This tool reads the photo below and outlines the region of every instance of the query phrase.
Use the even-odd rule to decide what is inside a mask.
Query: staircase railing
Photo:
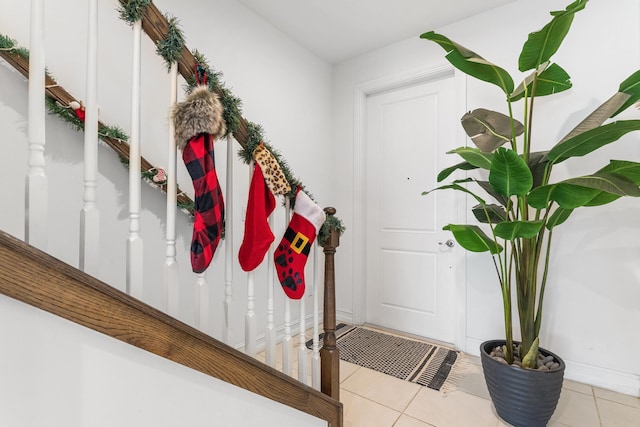
[[[188,341],[199,340],[215,347],[215,353],[221,351],[234,354],[232,356],[224,356],[231,363],[239,363],[239,369],[245,369],[249,372],[239,375],[243,378],[238,385],[233,380],[229,382],[262,394],[277,401],[290,400],[279,394],[284,391],[289,394],[293,383],[299,388],[297,392],[293,392],[295,402],[312,399],[306,387],[298,382],[288,380],[283,382],[281,374],[273,376],[270,370],[246,355],[239,359],[237,354],[217,341],[199,332],[192,330],[175,320],[168,321],[169,317],[146,306],[141,302],[119,294],[118,291],[103,284],[97,285],[97,279],[77,272],[70,273],[73,268],[56,266],[55,270],[65,277],[70,277],[74,280],[73,292],[65,291],[65,286],[56,287],[57,296],[49,295],[49,289],[44,290],[41,283],[36,280],[32,287],[25,286],[25,282],[34,278],[17,276],[16,280],[21,279],[20,284],[14,280],[5,281],[3,276],[2,292],[8,295],[75,321],[77,313],[73,305],[79,302],[78,298],[87,298],[86,292],[90,293],[92,298],[102,298],[105,294],[130,307],[134,306],[139,311],[151,316],[144,321],[156,322],[161,319],[160,323],[175,325],[173,323],[180,325],[181,334],[187,334],[182,337]],[[320,274],[313,273],[312,285],[315,310],[313,316],[312,376],[311,385],[317,390],[321,390],[335,399],[339,399],[339,361],[337,349],[335,343],[335,291],[333,258],[339,239],[340,229],[330,228],[324,244],[325,261],[324,318],[324,342],[323,349],[319,351],[318,334],[318,309],[317,298],[320,292],[319,284],[315,282]],[[39,62],[39,69],[29,68],[29,59],[10,50],[0,50],[0,55],[11,65],[32,81],[35,75],[45,75],[44,84],[46,95],[53,105],[63,108],[78,100],[44,72],[44,61]],[[101,139],[117,152],[122,158],[131,161],[131,181],[140,181],[140,171],[145,172],[156,168],[141,156],[137,148],[131,153],[132,148],[125,138],[110,135],[109,129],[104,123],[97,121],[97,114],[93,113],[86,120],[96,120],[98,132],[102,133]],[[169,30],[169,24],[165,16],[151,2],[146,9],[140,26],[156,44],[165,38]],[[306,318],[304,308],[304,298],[300,303],[300,312],[297,353],[298,357],[298,377],[301,382],[307,383],[306,355],[307,351],[305,344]],[[291,322],[290,301],[285,298],[285,306],[287,311],[285,315],[284,334],[282,341],[283,360],[285,364],[282,368],[285,373],[290,374],[294,355],[293,348],[294,342],[291,330]],[[276,325],[273,324],[273,297],[270,291],[270,300],[266,302],[268,309],[268,323],[265,333],[265,359],[268,365],[275,368],[275,343],[276,335],[274,331]],[[248,291],[249,297],[247,304],[247,321],[244,347],[249,356],[256,356],[256,329],[252,322],[253,298],[252,281],[251,277],[248,281],[250,287]],[[184,46],[180,57],[176,59],[172,81],[172,91],[176,91],[176,75],[178,71],[186,80],[190,79],[197,61],[193,54]],[[203,301],[208,301],[206,294],[208,288],[204,276],[200,275],[197,280],[198,287],[204,294],[201,299],[203,305],[195,307],[197,327],[204,330],[204,323],[208,317],[208,312],[212,309]],[[226,324],[222,335],[224,340],[228,340],[230,327],[229,313],[232,303],[232,285],[233,279],[230,273],[225,276],[225,299],[223,303]],[[36,161],[32,162],[36,172],[35,176],[44,178],[44,185],[40,187],[46,189],[46,178],[44,174],[44,141],[31,144],[32,139],[30,134],[30,142]],[[305,411],[300,403],[282,402],[329,421],[334,425],[341,425],[341,406],[329,399],[332,414],[326,418],[315,413],[319,410],[311,408]],[[244,118],[240,118],[238,126],[233,135],[240,145],[246,148],[248,141],[254,136],[248,123]],[[22,262],[28,258],[30,263],[38,259],[36,248],[20,247],[19,243],[3,235],[2,244],[24,254],[30,254]],[[176,200],[184,205],[190,204],[191,200],[175,186],[169,184],[158,185],[162,190],[167,192],[170,200]],[[277,378],[274,384],[260,381],[266,387],[243,384],[249,377],[255,379],[255,375],[266,375],[270,378]],[[99,325],[87,325],[81,322],[92,322],[91,313],[87,315],[80,313],[77,322],[109,334],[109,330],[101,330]],[[30,230],[42,229],[47,227],[41,223],[47,219],[45,214],[45,218],[41,218],[25,228],[28,237]],[[53,259],[48,258],[40,267],[29,267],[42,274],[48,274],[43,269],[52,268]],[[134,206],[134,211],[130,211],[132,224],[129,229],[135,233],[136,223],[139,215]],[[11,265],[4,263],[18,261],[7,255],[0,268],[3,274],[9,274],[5,267]],[[168,312],[173,315],[176,310],[177,300],[168,300]],[[42,0],[32,0],[36,7],[32,7],[36,14],[42,13]],[[320,262],[318,251],[314,250],[312,256],[314,271]],[[138,269],[142,266],[135,263],[135,255],[131,264],[127,264],[127,269]],[[327,405],[325,401],[319,400],[311,406],[318,405],[325,412]],[[46,213],[46,209],[30,209],[27,204],[27,211],[39,212],[42,217],[42,211]],[[213,370],[217,373],[205,372],[225,380],[225,375]],[[228,266],[231,252],[227,249],[226,270],[233,270]],[[328,208],[327,213],[329,218],[333,218],[336,209]],[[29,117],[30,127],[32,122],[45,118],[37,118],[37,114]],[[168,346],[164,349],[159,348],[157,353],[172,360],[167,354],[163,354]],[[132,342],[117,336],[116,338],[135,344],[139,338],[133,338]],[[89,288],[84,290],[80,289],[82,283],[90,283]],[[139,289],[129,294],[138,297],[142,295]],[[135,323],[127,327],[135,336]],[[257,366],[268,374],[255,374]],[[125,319],[112,319],[108,322],[127,322]],[[130,193],[139,192],[134,184],[130,189]],[[87,112],[95,110],[95,105],[87,106]],[[233,239],[229,235],[226,244],[230,246]],[[84,185],[89,187],[89,192],[94,191],[90,182]],[[167,235],[167,241],[175,240],[175,236]],[[37,24],[42,17],[37,17],[31,20]],[[34,194],[33,189],[27,188],[27,194]],[[288,221],[290,214],[288,208],[285,215]],[[230,171],[231,163],[228,159],[227,171]],[[46,241],[38,246],[46,249]],[[169,288],[169,296],[171,296],[171,289],[175,290],[175,282],[173,288]],[[162,325],[154,323],[158,328],[162,331]],[[167,223],[172,215],[167,213]],[[42,38],[40,33],[34,40]],[[96,288],[101,288],[97,293],[93,292]],[[272,282],[273,271],[269,273]],[[151,340],[161,339],[163,337],[155,337]],[[39,103],[37,99],[29,103]],[[273,291],[273,283],[268,285]],[[90,6],[90,13],[95,13]],[[84,264],[81,257],[80,266]],[[169,248],[166,253],[169,259]],[[180,359],[175,362],[184,363]],[[133,109],[137,108],[134,101]],[[130,160],[133,153],[134,161]],[[336,406],[339,410],[336,416]],[[88,125],[85,129],[92,129]],[[171,179],[175,179],[175,172]],[[141,310],[142,305],[147,308]],[[120,3],[127,4],[126,0]],[[228,146],[227,153],[231,152]],[[40,198],[46,200],[46,196]],[[131,287],[127,286],[129,292]],[[131,315],[136,316],[132,311]],[[95,103],[95,99],[90,102]],[[231,139],[226,142],[230,143]]]

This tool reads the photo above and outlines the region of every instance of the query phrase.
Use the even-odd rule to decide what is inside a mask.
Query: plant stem
[[[540,331],[540,327],[542,319],[542,315],[544,294],[546,285],[549,266],[550,255],[551,249],[551,240],[554,231],[550,230],[548,235],[546,247],[546,251],[543,275],[540,290],[538,302],[538,306],[536,315],[535,320],[535,333],[537,337]]]

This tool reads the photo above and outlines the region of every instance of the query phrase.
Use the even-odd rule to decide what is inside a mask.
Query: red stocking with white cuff
[[[286,295],[292,299],[300,299],[305,293],[305,281],[304,270],[311,247],[325,219],[325,213],[309,196],[298,188],[295,201],[294,213],[282,240],[276,249],[274,255],[275,266],[278,278]]]

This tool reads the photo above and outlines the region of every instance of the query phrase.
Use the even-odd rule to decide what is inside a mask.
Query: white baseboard
[[[337,310],[336,313],[336,323],[341,323],[354,324],[353,319],[353,313],[339,310]]]
[[[613,370],[572,361],[563,358],[566,364],[565,377],[566,379],[590,385],[636,397],[640,397],[640,375],[636,375]]]
[[[573,361],[563,358],[566,365],[564,377],[565,379],[594,386],[632,396],[640,397],[640,375],[626,373]],[[479,348],[483,341],[471,338],[467,338],[467,353],[477,356],[481,355]]]

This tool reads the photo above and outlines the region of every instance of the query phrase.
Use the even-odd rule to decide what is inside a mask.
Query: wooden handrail
[[[323,346],[320,353],[321,359],[321,391],[334,399],[339,400],[339,392],[340,388],[339,377],[339,350],[336,344],[336,337],[335,333],[336,325],[335,284],[335,270],[334,257],[336,249],[339,245],[339,234],[335,229],[331,229],[329,236],[324,245],[323,251],[325,255],[325,271],[324,310],[323,314],[324,320],[324,327]],[[336,212],[335,208],[329,207],[324,209],[327,216],[333,216]]]
[[[180,364],[327,421],[331,427],[342,427],[343,411],[341,403],[187,325],[55,258],[5,233],[0,230],[0,293]]]

